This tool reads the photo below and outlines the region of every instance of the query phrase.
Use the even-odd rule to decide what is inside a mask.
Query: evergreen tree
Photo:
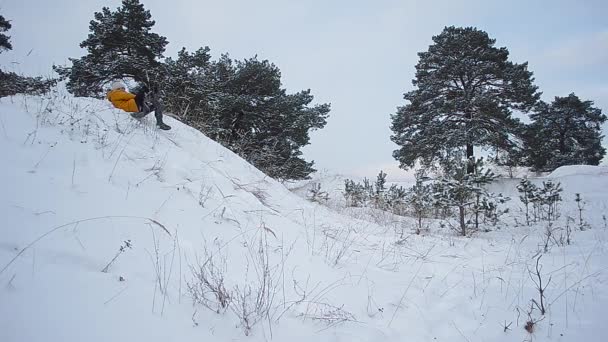
[[[519,199],[525,206],[526,224],[530,226],[530,213],[529,208],[530,204],[534,204],[538,197],[538,192],[539,190],[537,186],[532,183],[529,179],[523,178],[520,182],[517,188],[520,194]]]
[[[599,108],[595,108],[592,101],[583,101],[573,93],[566,97],[556,97],[551,104],[541,103],[531,117],[534,121],[528,127],[526,137],[526,149],[530,164],[536,171],[551,171],[561,166],[581,164],[590,165],[598,165],[606,152],[605,148],[601,146],[601,124],[607,120]]]
[[[163,84],[166,94],[180,94],[180,96],[167,96],[165,103],[167,111],[179,114],[183,121],[201,130],[208,136],[229,148],[270,176],[279,179],[304,179],[313,171],[312,162],[304,161],[300,149],[309,143],[309,131],[324,128],[330,108],[328,104],[310,106],[314,98],[308,90],[289,95],[282,87],[280,70],[273,64],[266,60],[259,61],[256,57],[236,62],[224,54],[218,61],[210,61],[209,48],[204,48],[192,53],[182,50],[176,60],[168,58],[163,65],[167,77]]]
[[[419,235],[423,228],[422,221],[425,216],[432,210],[433,203],[432,184],[424,184],[430,180],[425,174],[423,169],[416,171],[415,178],[415,183],[408,191],[406,200],[410,205],[417,220],[418,224],[415,232]]]
[[[212,123],[209,117],[209,104],[211,100],[210,95],[219,88],[212,76],[213,62],[211,62],[210,48],[205,47],[199,49],[192,53],[188,52],[184,47],[179,51],[177,59],[167,58],[162,66],[164,78],[162,82],[162,88],[166,94],[173,94],[173,96],[164,96],[164,104],[167,111],[179,116],[181,120],[203,131],[207,131]],[[179,97],[174,95],[179,93]],[[207,130],[203,129],[204,126]]]
[[[375,190],[373,194],[373,198],[374,202],[376,208],[381,209],[386,209],[384,208],[386,201],[385,194],[386,188],[385,183],[386,185],[386,176],[388,175],[381,170],[377,176],[375,184]]]
[[[300,148],[310,143],[309,131],[324,128],[330,108],[328,104],[309,106],[314,99],[308,90],[289,95],[281,86],[281,72],[275,65],[265,60],[260,62],[256,57],[232,65],[226,56],[215,65],[213,72],[217,90],[212,94],[210,108],[213,131],[208,132],[214,139],[221,142],[244,157],[254,165],[272,177],[280,179],[303,179],[313,172],[312,163],[303,160]]]
[[[479,220],[479,213],[482,208],[479,204],[483,197],[494,197],[486,191],[485,186],[490,183],[497,177],[488,169],[483,169],[483,157],[474,162],[474,173],[469,173],[467,169],[469,164],[458,161],[452,163],[453,167],[447,169],[447,173],[439,180],[434,193],[435,199],[438,205],[442,207],[458,207],[459,231],[462,236],[467,236],[469,220],[467,220],[467,212],[473,210],[475,228],[478,228]]]
[[[12,46],[10,42],[10,36],[3,34],[3,32],[7,32],[12,27],[9,21],[7,21],[1,14],[0,16],[0,53],[4,50],[12,50]]]
[[[160,59],[168,42],[166,38],[150,31],[155,23],[151,18],[150,12],[146,10],[139,0],[122,0],[122,6],[115,11],[111,11],[108,7],[103,7],[101,12],[96,12],[89,26],[90,32],[87,39],[81,43],[79,47],[87,49],[87,55],[77,59],[70,59],[72,67],[55,67],[56,71],[61,75],[68,78],[67,89],[77,96],[90,96],[99,97],[103,96],[103,85],[113,79],[130,78],[139,83],[149,84],[158,81],[160,70]]]
[[[433,37],[434,44],[429,47],[428,51],[419,53],[420,60],[416,66],[416,78],[412,81],[416,89],[403,95],[409,104],[399,108],[392,118],[393,141],[401,147],[392,154],[403,168],[413,167],[418,160],[427,165],[433,164],[458,150],[469,160],[466,172],[473,173],[474,146],[504,148],[512,145],[512,137],[521,123],[510,115],[512,109],[527,111],[537,102],[539,95],[533,83],[532,72],[527,70],[527,63],[517,64],[508,61],[508,49],[494,47],[495,40],[490,38],[486,32],[473,28],[446,27],[440,35]]]

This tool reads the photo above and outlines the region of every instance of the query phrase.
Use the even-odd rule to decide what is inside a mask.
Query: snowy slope
[[[567,192],[581,192],[588,201],[585,214],[593,229],[574,232],[572,246],[555,246],[542,257],[542,274],[552,279],[546,292],[551,307],[532,335],[523,329],[530,300],[539,296],[527,270],[533,268],[544,227],[512,227],[470,238],[459,238],[447,233],[402,238],[396,228],[341,215],[330,209],[304,200],[192,128],[167,118],[173,130],[166,132],[155,130],[152,117],[139,122],[101,101],[74,98],[60,90],[44,98],[22,97],[5,98],[0,101],[0,150],[3,160],[0,176],[5,183],[0,202],[0,341],[193,341],[210,340],[373,341],[507,341],[533,339],[537,341],[604,341],[608,330],[602,319],[608,312],[606,228],[602,215],[606,212],[608,180],[604,174],[577,176],[577,171],[554,176],[563,180]],[[208,261],[232,297],[232,306],[218,313],[192,301],[187,284],[193,284],[192,269]],[[564,217],[578,214],[572,201],[564,202]],[[244,310],[252,312],[247,321],[242,319]],[[118,252],[127,240],[132,247]],[[101,271],[118,255],[105,273]]]

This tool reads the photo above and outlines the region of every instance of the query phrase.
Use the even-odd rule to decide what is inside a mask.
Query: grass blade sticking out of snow
[[[171,235],[165,226],[159,222],[153,219],[144,217],[130,216],[105,216],[101,217],[97,217],[79,220],[70,222],[53,228],[32,241],[26,246],[19,251],[0,271],[0,275],[12,264],[28,249],[44,238],[53,233],[63,228],[85,222],[107,219],[116,218],[124,218],[137,219],[149,221],[153,223],[164,230],[170,237]]]

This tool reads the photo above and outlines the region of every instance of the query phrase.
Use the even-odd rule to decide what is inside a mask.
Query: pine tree
[[[4,50],[12,50],[12,46],[10,42],[10,36],[8,36],[2,33],[3,32],[7,32],[12,26],[9,21],[7,21],[1,14],[0,17],[0,53]]]
[[[309,106],[314,99],[309,90],[288,95],[282,87],[280,70],[267,60],[259,61],[256,57],[234,63],[225,55],[212,68],[215,91],[209,96],[210,102],[209,114],[206,119],[213,123],[211,131],[205,132],[211,137],[233,150],[270,176],[279,179],[304,179],[314,171],[313,163],[304,160],[300,149],[310,142],[309,131],[324,128],[330,108],[329,104]]]
[[[483,157],[475,161],[473,173],[469,173],[467,169],[469,164],[461,162],[452,163],[453,167],[447,170],[447,174],[441,179],[436,187],[434,196],[437,203],[442,207],[458,207],[459,231],[462,236],[466,236],[468,231],[467,228],[468,222],[466,218],[469,210],[473,209],[475,228],[478,228],[479,220],[479,213],[482,208],[479,204],[483,197],[488,197],[489,193],[485,190],[485,186],[493,181],[497,177],[490,170],[483,168]]]
[[[165,96],[165,109],[180,116],[181,120],[205,133],[209,137],[221,143],[241,156],[268,175],[280,179],[305,179],[313,170],[313,163],[304,160],[300,149],[309,143],[309,132],[324,127],[330,108],[328,104],[310,106],[314,98],[308,90],[289,95],[282,87],[280,70],[273,64],[266,60],[259,60],[255,57],[241,61],[235,61],[225,54],[215,61],[211,61],[208,46],[191,53],[184,49],[179,52],[177,59],[167,58],[163,65],[164,75],[163,86],[165,94],[179,94],[179,96]]]
[[[407,194],[407,201],[412,208],[418,223],[416,231],[419,235],[423,228],[422,223],[423,218],[431,211],[433,205],[432,186],[431,184],[424,184],[430,179],[425,175],[424,170],[418,170],[415,175],[415,183],[409,190]]]
[[[495,40],[490,38],[486,32],[473,28],[446,27],[440,35],[433,37],[434,44],[429,47],[428,51],[419,53],[420,60],[416,66],[416,78],[412,81],[416,89],[403,95],[410,104],[400,107],[392,117],[393,142],[401,147],[392,154],[403,168],[412,167],[420,160],[424,165],[432,165],[449,154],[460,154],[468,160],[467,173],[473,172],[474,146],[504,148],[513,144],[512,137],[521,123],[510,115],[512,109],[527,111],[537,102],[539,95],[533,83],[532,72],[527,70],[527,63],[517,64],[508,61],[508,49],[494,47]]]
[[[385,209],[384,206],[386,202],[385,196],[386,186],[385,187],[387,174],[381,170],[377,176],[375,184],[375,190],[373,196],[374,203],[376,208],[381,209]]]
[[[87,38],[79,46],[87,50],[87,54],[79,59],[70,59],[72,67],[55,67],[56,71],[61,75],[68,78],[67,89],[77,96],[103,96],[103,85],[113,79],[128,78],[132,79],[139,83],[151,84],[158,81],[160,70],[160,60],[168,42],[166,38],[150,31],[155,23],[151,18],[150,12],[146,10],[139,0],[122,0],[122,6],[115,11],[111,11],[108,7],[103,7],[101,12],[96,12],[89,26],[90,32]]]
[[[520,197],[521,202],[525,205],[525,209],[526,221],[527,225],[530,225],[530,218],[529,205],[535,202],[538,197],[538,192],[539,190],[537,186],[532,183],[529,179],[523,178],[520,182],[516,189],[520,192]]]
[[[541,103],[531,117],[534,121],[528,127],[525,140],[527,156],[532,167],[538,171],[551,171],[561,166],[581,164],[597,166],[607,151],[602,146],[601,124],[608,120],[599,108],[595,108],[592,101],[583,101],[573,93],[566,97],[556,97],[551,104]]]
[[[167,58],[163,64],[164,78],[162,82],[162,88],[166,94],[179,94],[179,96],[164,96],[164,104],[167,111],[179,116],[181,120],[197,128],[205,131],[204,127],[208,130],[212,123],[208,115],[210,111],[209,106],[211,99],[210,95],[219,88],[212,77],[212,70],[213,64],[211,60],[210,50],[207,46],[199,49],[192,53],[188,52],[184,47],[179,51],[177,59]]]

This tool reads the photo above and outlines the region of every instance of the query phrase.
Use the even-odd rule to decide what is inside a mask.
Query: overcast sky
[[[410,90],[418,52],[427,50],[433,35],[439,34],[445,26],[474,26],[484,30],[497,40],[497,46],[507,46],[514,62],[528,61],[545,100],[574,92],[582,98],[592,101],[608,115],[608,0],[553,1],[426,0],[376,1],[284,0],[231,1],[223,0],[141,0],[157,22],[154,31],[167,37],[170,43],[165,55],[173,57],[182,46],[192,50],[202,46],[210,46],[214,58],[227,51],[235,59],[257,56],[273,62],[282,70],[283,84],[291,92],[310,88],[317,102],[331,102],[332,109],[326,128],[312,134],[311,144],[304,149],[306,159],[315,159],[317,168],[345,174],[374,177],[381,168],[393,179],[402,177],[391,154],[396,147],[390,140],[390,116],[403,101],[403,93]],[[67,57],[79,57],[83,52],[78,45],[88,35],[88,23],[104,5],[114,9],[120,5],[120,0],[0,0],[0,13],[12,22],[11,34],[14,52],[0,54],[1,67],[29,74],[50,74],[51,65],[67,63]]]

